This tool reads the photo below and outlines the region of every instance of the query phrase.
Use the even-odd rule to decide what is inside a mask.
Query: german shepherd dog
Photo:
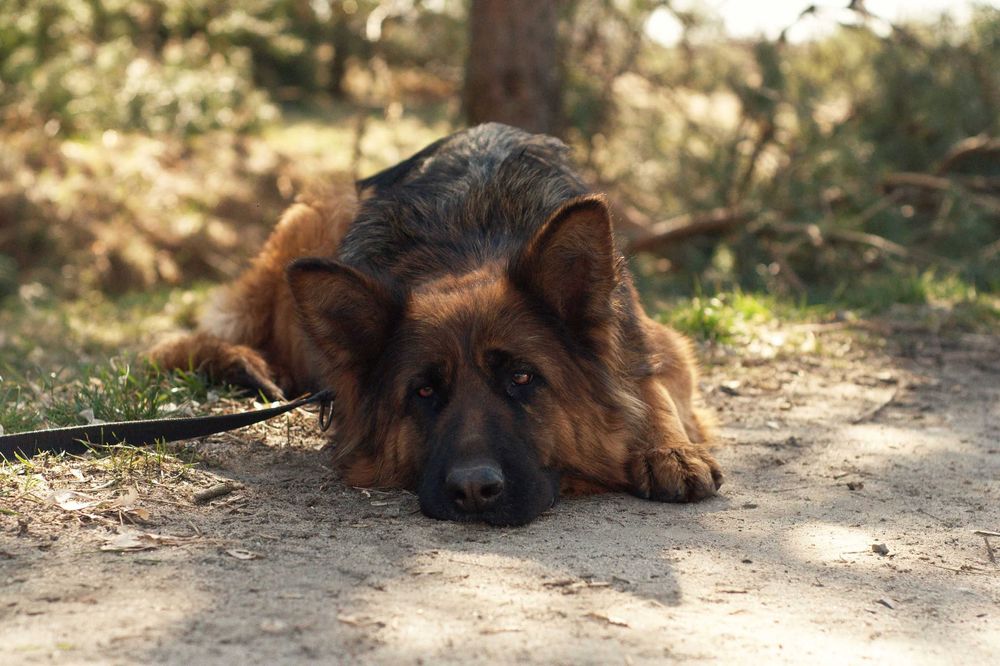
[[[149,354],[162,367],[199,368],[216,380],[243,385],[275,398],[328,387],[334,391],[335,455],[346,482],[354,486],[408,488],[418,493],[422,512],[433,518],[510,525],[525,524],[553,505],[561,493],[624,491],[656,501],[687,502],[713,495],[723,481],[720,468],[708,450],[707,420],[695,409],[696,370],[688,340],[645,315],[621,253],[615,247],[607,202],[589,191],[568,162],[568,148],[556,139],[489,123],[441,139],[401,163],[356,183],[331,184],[288,208],[260,254],[237,281],[220,292],[195,333],[157,346]]]

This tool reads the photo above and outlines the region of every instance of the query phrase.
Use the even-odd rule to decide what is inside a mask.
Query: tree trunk
[[[498,121],[530,131],[557,134],[561,131],[562,100],[557,25],[559,0],[472,0],[469,18],[469,47],[464,96],[466,118],[470,125],[491,121]]]
[[[333,53],[328,72],[327,90],[334,98],[343,99],[347,96],[344,85],[347,71],[348,59],[351,54],[353,36],[349,22],[349,16],[343,7],[343,3],[331,2],[332,12],[329,32]]]

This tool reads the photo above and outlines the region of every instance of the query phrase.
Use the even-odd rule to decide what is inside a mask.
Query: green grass
[[[148,447],[139,447],[123,444],[103,448],[89,461],[119,485],[123,486],[138,479],[163,483],[184,479],[198,462],[188,455],[169,450],[163,441]]]
[[[232,398],[233,392],[225,388],[213,389],[205,377],[197,373],[180,371],[163,372],[133,357],[118,356],[100,365],[83,365],[35,376],[4,377],[0,383],[0,422],[7,434],[33,429],[74,425],[88,423],[83,410],[92,410],[94,418],[110,421],[166,417],[179,410],[201,413],[216,394],[221,398]],[[32,458],[18,457],[14,460],[0,460],[0,498],[29,500],[50,488],[53,481],[69,475],[70,468],[82,468],[91,476],[99,476],[107,480],[108,487],[130,487],[139,481],[161,484],[184,479],[196,461],[183,451],[170,450],[162,441],[148,446],[134,446],[124,443],[94,449],[92,455],[78,457],[65,454],[44,453]]]
[[[752,337],[760,328],[772,328],[782,323],[814,321],[829,314],[829,309],[823,306],[807,306],[780,300],[773,296],[733,290],[720,292],[710,296],[698,295],[688,298],[678,298],[664,308],[659,316],[659,320],[698,340],[729,344]]]
[[[30,400],[26,399],[25,392],[20,385],[7,385],[0,379],[0,425],[7,434],[32,430],[40,427],[44,422],[38,410],[33,408]]]
[[[180,481],[190,480],[199,463],[194,454],[186,450],[170,450],[162,441],[150,446],[138,447],[122,444],[95,449],[92,455],[78,456],[61,453],[43,453],[31,458],[19,457],[9,461],[0,460],[0,498],[7,507],[0,507],[0,513],[8,515],[22,515],[26,509],[48,501],[44,498],[54,489],[72,484],[81,474],[93,480],[100,487],[96,490],[136,489],[145,485],[147,493],[151,488],[163,488]]]
[[[134,357],[119,356],[99,365],[82,365],[38,375],[28,374],[4,377],[0,383],[0,422],[5,432],[10,433],[42,427],[55,427],[87,424],[90,411],[93,418],[105,421],[137,420],[165,417],[185,407],[197,412],[213,393],[219,397],[232,397],[233,390],[225,388],[213,389],[207,378],[197,372],[185,371],[163,372]]]
[[[34,296],[8,299],[0,313],[0,424],[9,433],[39,428],[86,424],[85,410],[92,410],[93,418],[109,421],[164,417],[179,409],[197,410],[207,400],[211,387],[206,378],[194,372],[162,372],[148,365],[138,354],[164,332],[193,324],[195,310],[206,294],[204,287],[190,290],[160,289],[144,294],[131,294],[112,299],[94,292],[77,299],[61,301],[43,293]],[[233,392],[221,389],[215,393],[228,397]]]
[[[830,299],[867,316],[877,316],[892,312],[894,316],[908,315],[918,320],[925,319],[935,328],[942,326],[966,330],[994,330],[1000,322],[1000,298],[993,294],[980,292],[975,286],[953,274],[943,274],[930,270],[922,272],[913,271],[899,275],[876,275],[855,280],[850,286],[842,285]]]
[[[840,319],[889,317],[923,325],[935,331],[995,332],[1000,324],[1000,297],[979,291],[972,285],[956,276],[927,271],[893,276],[882,274],[855,277],[850,286],[845,286],[815,302],[795,302],[764,293],[745,292],[737,288],[705,294],[698,288],[693,296],[674,296],[656,300],[651,310],[659,312],[658,319],[698,340],[722,344],[737,344],[754,338],[762,331],[788,324],[829,321],[835,316]]]

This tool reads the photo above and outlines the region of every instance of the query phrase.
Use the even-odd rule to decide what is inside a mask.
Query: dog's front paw
[[[714,495],[723,482],[723,475],[720,467],[712,455],[702,447],[694,445],[675,448],[662,447],[636,453],[631,461],[629,470],[632,492],[638,496],[648,499],[665,502],[692,502]]]
[[[271,370],[267,363],[252,349],[242,346],[237,346],[232,349],[219,373],[221,379],[229,383],[262,395],[269,400],[284,400],[285,398],[281,389],[273,382]]]

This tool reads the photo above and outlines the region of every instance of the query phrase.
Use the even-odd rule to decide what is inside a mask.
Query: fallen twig
[[[984,134],[968,137],[959,141],[951,147],[937,167],[936,172],[940,174],[947,172],[959,162],[971,155],[986,152],[1000,152],[1000,139],[994,138]]]
[[[989,575],[993,573],[999,573],[996,571],[990,571],[968,565],[963,565],[959,568],[936,564],[937,563],[930,562],[931,566],[957,573],[961,573],[977,575]]]
[[[205,503],[213,499],[224,496],[238,489],[240,485],[233,482],[223,482],[193,493],[192,499],[197,504]]]
[[[973,530],[973,534],[982,536],[985,544],[989,561],[996,566],[998,564],[996,558],[995,552],[989,540],[990,537],[1000,538],[1000,532],[985,530]]]
[[[987,551],[988,558],[995,566],[997,563],[994,551],[987,535],[984,534],[982,535]]]
[[[993,213],[1000,213],[1000,199],[989,194],[978,194],[967,191],[963,183],[958,180],[924,173],[904,172],[899,172],[887,175],[883,181],[883,186],[888,190],[893,191],[898,188],[907,187],[944,192],[951,190],[958,190],[964,192],[965,198],[982,208]]]
[[[732,207],[722,207],[707,211],[680,215],[655,224],[649,230],[649,235],[632,241],[628,248],[629,253],[656,251],[664,246],[689,237],[726,231],[747,223],[755,217],[754,213],[743,209]]]
[[[954,185],[953,181],[946,177],[916,172],[895,172],[887,175],[883,180],[883,184],[885,188],[890,189],[901,187],[915,187],[923,189],[944,190],[951,189]]]
[[[948,527],[954,527],[954,522],[943,519],[921,508],[916,509],[918,512],[931,518]]]
[[[822,228],[814,224],[777,223],[766,225],[765,229],[770,229],[779,233],[806,235],[814,246],[821,246],[825,239],[871,246],[885,253],[909,260],[913,253],[903,246],[878,235],[854,230],[832,227]],[[934,257],[935,262],[941,259]]]

